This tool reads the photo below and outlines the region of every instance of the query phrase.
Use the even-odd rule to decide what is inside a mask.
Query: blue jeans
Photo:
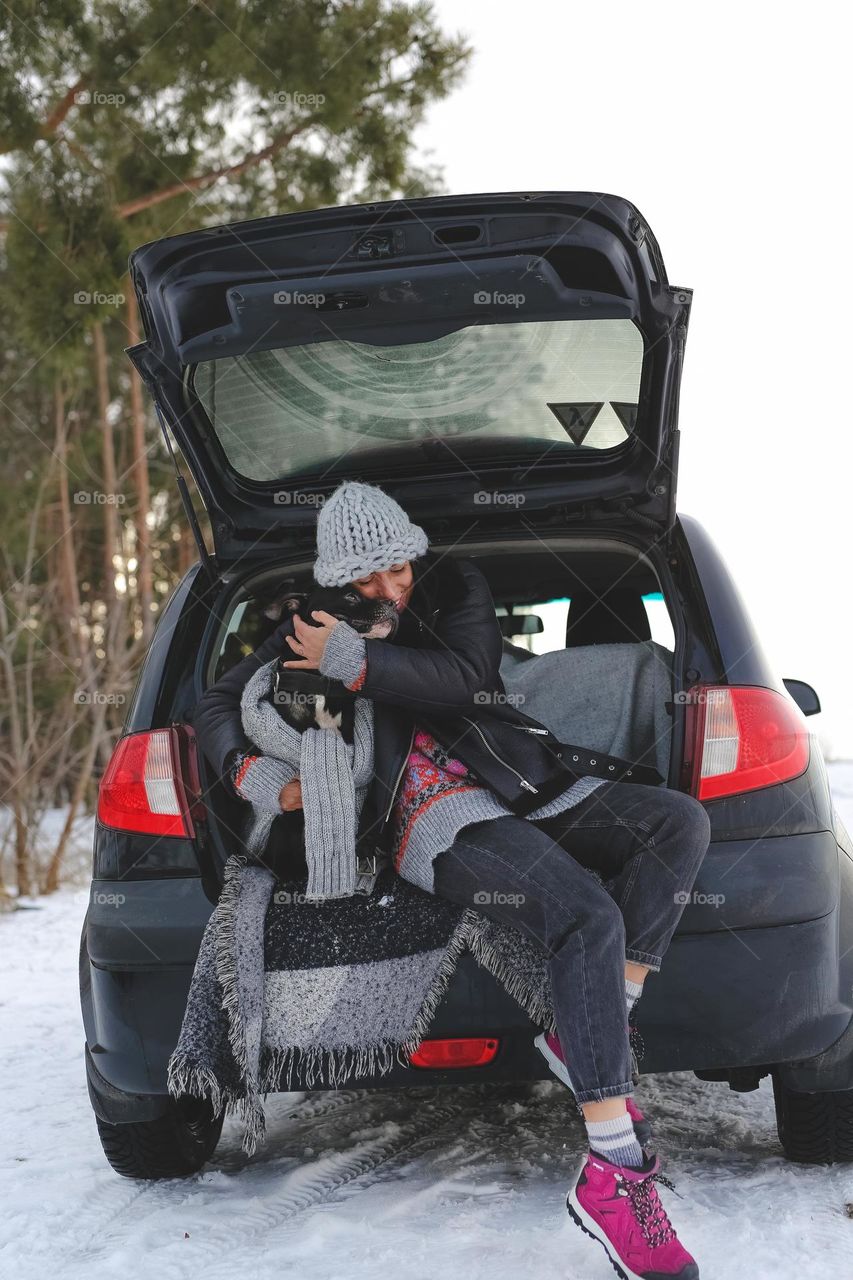
[[[658,971],[709,845],[710,821],[703,805],[693,797],[672,789],[608,780],[573,807],[554,817],[535,821],[514,816],[479,821],[462,828],[451,847],[434,858],[435,893],[510,924],[540,944],[548,956],[554,1018],[578,1104],[633,1093],[624,975],[626,959]]]

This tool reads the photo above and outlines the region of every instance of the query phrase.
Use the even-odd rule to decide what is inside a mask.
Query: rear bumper
[[[647,1048],[640,1067],[645,1072],[718,1069],[752,1066],[768,1066],[814,1057],[838,1040],[853,1024],[853,1006],[838,998],[837,912],[820,919],[772,928],[674,937],[660,974],[649,975],[636,1018]],[[847,1083],[841,1087],[853,1087],[853,1052],[847,1062]]]
[[[780,1066],[790,1088],[808,1090],[853,1088],[853,985],[847,966],[853,958],[852,940],[839,927],[839,897],[846,920],[853,920],[849,866],[839,895],[839,852],[829,832],[751,843],[746,857],[735,843],[711,846],[695,888],[703,897],[687,906],[660,973],[650,975],[636,1018],[646,1044],[643,1073]],[[198,878],[94,883],[81,959],[81,987],[91,1088],[118,1122],[124,1095],[133,1112],[166,1097],[166,1065],[178,1038],[201,936],[212,908]],[[396,1065],[387,1074],[352,1078],[352,1087],[365,1088],[553,1078],[532,1043],[537,1027],[500,985],[467,954],[463,955],[431,1027],[431,1037],[486,1035],[501,1040],[495,1060],[480,1068],[435,1071]],[[746,911],[773,913],[768,925],[745,927]],[[795,904],[811,918],[785,920]],[[119,910],[111,902],[110,890],[119,890],[125,900]],[[703,900],[722,893],[727,897],[722,907]],[[295,1070],[290,1087],[305,1088]]]
[[[782,1071],[788,1087],[798,1089],[853,1088],[853,1024],[849,1008],[829,1000],[826,994],[836,970],[834,918],[750,934],[707,935],[674,939],[665,969],[651,978],[637,1017],[647,1050],[640,1067],[644,1073],[793,1064]],[[156,971],[106,970],[90,963],[91,1001],[88,1014],[86,1054],[90,1093],[95,1111],[111,1123],[156,1118],[166,1104],[166,1065],[179,1035],[193,966],[169,966]],[[537,1029],[524,1012],[469,954],[463,956],[432,1026],[431,1036],[482,1035],[498,1037],[501,1046],[493,1062],[482,1068],[437,1071],[396,1065],[387,1074],[352,1078],[352,1088],[385,1088],[466,1083],[474,1080],[519,1081],[553,1078],[532,1042]],[[306,1087],[296,1071],[290,1087]],[[827,1051],[824,1062],[803,1063]]]

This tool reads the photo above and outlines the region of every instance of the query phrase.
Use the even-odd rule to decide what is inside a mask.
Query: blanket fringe
[[[222,1006],[226,1015],[229,1044],[246,1088],[246,1094],[233,1100],[244,1121],[245,1127],[243,1149],[250,1156],[265,1135],[265,1115],[253,1082],[246,1046],[245,1029],[240,1007],[240,994],[238,984],[238,949],[236,935],[237,914],[243,872],[248,862],[247,855],[234,853],[225,865],[223,885],[217,906],[217,929],[214,941],[214,965],[222,993]]]
[[[466,914],[472,917],[468,923],[469,929],[467,944],[478,963],[495,977],[535,1022],[542,1024],[546,1030],[556,1033],[557,1028],[552,1006],[540,997],[485,939],[485,925],[481,913],[466,910]]]
[[[226,863],[223,886],[216,909],[218,926],[214,942],[215,971],[222,991],[222,1004],[228,1016],[229,1042],[236,1061],[244,1078],[248,1075],[249,1067],[242,1021],[240,1016],[236,938],[236,921],[241,883],[241,874],[247,863],[247,858],[243,855],[233,854]]]
[[[295,1071],[304,1072],[296,1088],[312,1089],[315,1082],[335,1089],[343,1087],[349,1077],[371,1074],[387,1074],[394,1064],[395,1043],[385,1040],[377,1045],[357,1048],[342,1046],[332,1048],[295,1046],[271,1051],[267,1058],[259,1089],[265,1097],[270,1093],[282,1091],[284,1078],[286,1073],[286,1088],[289,1092],[294,1088],[293,1075]]]
[[[397,1059],[404,1066],[408,1066],[408,1055],[416,1051],[427,1034],[437,1009],[446,992],[461,955],[470,947],[470,938],[472,923],[478,914],[466,910],[458,920],[433,983],[414,1022],[411,1034],[399,1047]]]
[[[265,1133],[265,1117],[262,1109],[254,1098],[221,1088],[213,1073],[207,1068],[200,1067],[183,1056],[173,1055],[168,1068],[167,1086],[169,1094],[176,1099],[187,1095],[202,1099],[209,1099],[216,1115],[224,1109],[226,1116],[233,1116],[239,1119],[243,1127],[242,1149],[249,1156],[253,1155]]]
[[[172,1054],[168,1064],[167,1077],[167,1091],[176,1100],[184,1095],[189,1095],[202,1099],[208,1098],[217,1114],[229,1100],[221,1088],[213,1071],[194,1064],[185,1056]]]

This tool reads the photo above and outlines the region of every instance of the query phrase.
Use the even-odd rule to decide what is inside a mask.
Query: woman
[[[397,872],[420,887],[509,923],[535,940],[547,952],[558,1035],[539,1035],[535,1042],[556,1075],[571,1088],[584,1118],[590,1147],[568,1196],[572,1220],[602,1243],[620,1274],[696,1280],[698,1268],[676,1236],[656,1192],[660,1160],[643,1148],[650,1127],[633,1103],[634,1071],[628,1021],[649,972],[658,971],[709,843],[710,822],[701,803],[677,791],[566,774],[540,740],[499,719],[489,729],[500,748],[474,760],[468,734],[458,760],[425,726],[486,720],[501,683],[502,637],[488,586],[473,560],[432,553],[425,532],[379,487],[349,480],[339,485],[319,512],[314,577],[321,586],[354,586],[366,597],[392,600],[401,612],[400,626],[392,642],[363,638],[348,625],[318,610],[314,626],[290,618],[255,652],[226,674],[200,701],[195,720],[202,749],[242,798],[292,811],[301,807],[300,781],[284,782],[278,762],[256,754],[242,732],[239,704],[242,688],[259,665],[290,649],[285,665],[330,675],[374,702],[375,773],[360,820],[359,835],[391,855]],[[524,789],[536,797],[534,809],[506,802]]]

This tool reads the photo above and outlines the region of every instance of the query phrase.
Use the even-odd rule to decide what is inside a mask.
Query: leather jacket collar
[[[466,588],[463,576],[453,557],[446,553],[439,553],[430,549],[422,556],[412,560],[414,586],[409,604],[403,615],[407,625],[398,632],[398,638],[403,638],[404,630],[409,632],[414,644],[430,631],[438,614],[464,597]],[[411,611],[410,618],[405,617]]]

